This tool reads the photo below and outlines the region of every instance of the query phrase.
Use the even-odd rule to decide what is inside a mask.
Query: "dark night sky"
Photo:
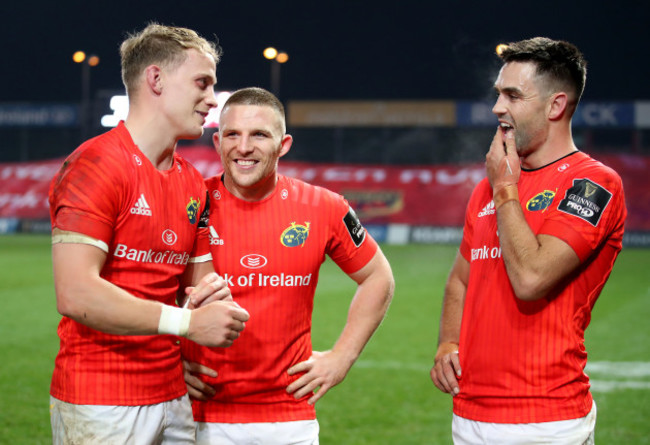
[[[499,62],[494,53],[495,44],[541,35],[571,41],[581,48],[590,64],[585,98],[592,100],[650,100],[650,8],[647,1],[607,2],[554,2],[513,2],[408,0],[378,1],[193,1],[34,1],[22,0],[0,7],[0,38],[4,55],[0,75],[0,102],[77,102],[81,95],[81,68],[70,58],[77,48],[101,56],[101,64],[92,70],[91,90],[122,90],[119,69],[118,47],[127,32],[141,29],[149,20],[193,28],[206,37],[216,35],[225,53],[217,71],[219,90],[230,90],[253,85],[270,88],[270,63],[262,57],[262,50],[269,44],[289,53],[290,61],[282,67],[281,96],[283,100],[305,99],[480,99],[492,97],[491,87]]]

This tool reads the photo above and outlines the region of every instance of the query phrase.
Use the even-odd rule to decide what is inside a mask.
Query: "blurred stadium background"
[[[455,243],[459,242],[465,204],[475,184],[484,176],[483,161],[496,124],[491,101],[418,100],[286,101],[288,129],[295,141],[293,148],[280,164],[282,172],[334,190],[346,196],[378,241],[394,244],[415,243]],[[48,182],[62,161],[82,140],[105,131],[125,114],[125,98],[120,91],[92,91],[87,90],[79,103],[0,103],[0,229],[0,233],[49,231],[47,199]],[[629,214],[625,242],[627,246],[650,246],[650,185],[646,172],[650,166],[650,101],[603,102],[583,101],[579,107],[573,121],[575,139],[579,148],[616,169],[623,178]],[[183,141],[178,150],[206,176],[218,173],[221,165],[212,147],[211,137],[218,124],[218,110],[214,110],[203,137],[195,141]],[[223,104],[229,93],[219,92],[219,102]]]

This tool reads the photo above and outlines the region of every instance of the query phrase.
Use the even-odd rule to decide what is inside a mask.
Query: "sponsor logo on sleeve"
[[[344,216],[343,221],[347,229],[350,236],[356,247],[358,247],[362,244],[364,240],[366,235],[366,231],[353,209],[350,206],[348,213]]]
[[[603,213],[611,199],[612,193],[598,184],[586,178],[584,179],[574,179],[572,187],[566,191],[565,196],[558,206],[558,210],[568,214],[576,216],[586,221],[595,227],[597,226]]]
[[[543,190],[545,191],[539,193],[534,196],[528,201],[526,205],[526,209],[530,211],[544,211],[551,205],[556,194],[556,192],[548,190]]]
[[[305,221],[305,225],[296,224],[295,222],[292,222],[291,225],[282,232],[280,240],[282,244],[286,247],[292,247],[303,246],[306,241],[309,234],[310,223]]]
[[[205,228],[209,226],[209,217],[210,201],[208,192],[206,192],[206,204],[204,209],[200,216],[199,221],[198,227],[201,228]]]

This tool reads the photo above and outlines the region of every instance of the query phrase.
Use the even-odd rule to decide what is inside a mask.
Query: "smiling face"
[[[535,64],[528,62],[509,62],[502,67],[494,86],[498,96],[492,111],[498,118],[503,132],[514,132],[517,151],[520,156],[524,157],[534,152],[545,142],[548,137],[549,126],[547,116],[548,95],[540,89],[541,83],[537,77]]]
[[[236,196],[247,201],[257,201],[263,199],[273,192],[277,179],[277,171],[278,159],[289,151],[292,141],[292,137],[284,133],[282,121],[282,117],[278,111],[269,106],[233,104],[228,106],[221,111],[219,132],[214,134],[213,140],[221,159],[224,168],[225,176],[224,182],[227,189]]]
[[[161,68],[159,84],[161,99],[161,111],[165,116],[168,127],[174,134],[176,139],[194,139],[200,137],[203,133],[203,126],[209,110],[217,106],[214,88],[216,81],[216,62],[212,56],[194,49],[188,49],[186,57],[179,65]]]

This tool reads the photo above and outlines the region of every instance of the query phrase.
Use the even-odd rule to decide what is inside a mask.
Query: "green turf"
[[[322,444],[450,444],[451,399],[433,386],[428,375],[434,356],[443,285],[456,250],[449,246],[384,246],[384,250],[393,268],[396,280],[396,292],[388,316],[344,382],[334,389],[317,404]],[[650,344],[647,340],[650,314],[650,249],[625,249],[620,256],[611,277],[594,309],[591,325],[587,331],[586,342],[590,361],[646,362],[650,368]],[[597,444],[650,444],[650,376],[646,375],[634,380],[646,385],[643,389],[593,392],[598,405]],[[332,262],[327,262],[322,270],[314,314],[314,348],[328,348],[335,339],[343,323],[353,285],[339,279],[340,273]],[[327,282],[338,281],[336,292],[344,289],[341,283],[348,284],[346,296],[330,292]]]
[[[382,246],[393,268],[396,279],[396,292],[388,316],[344,382],[329,392],[316,406],[321,427],[321,444],[450,444],[451,398],[437,390],[428,378],[435,347],[443,286],[455,251],[451,246],[410,245],[406,246]],[[3,340],[0,347],[0,444],[31,444],[50,443],[48,404],[48,388],[58,343],[56,328],[59,318],[56,310],[52,284],[49,238],[45,236],[0,236],[0,298],[5,314],[0,330]],[[594,311],[591,325],[587,331],[587,346],[590,361],[616,361],[625,369],[629,362],[650,362],[650,344],[647,340],[650,290],[650,249],[626,249],[622,253]],[[611,379],[639,381],[642,387],[594,393],[598,405],[597,444],[650,444],[650,376],[612,377]],[[323,267],[317,293],[314,317],[314,348],[327,349],[333,344],[345,320],[354,285],[328,260]],[[608,376],[597,375],[598,380]]]
[[[0,329],[0,355],[2,362],[0,368],[0,443],[13,444],[41,444],[51,443],[49,420],[49,387],[54,358],[58,348],[56,329],[59,318],[56,308],[53,290],[49,237],[43,236],[0,236],[0,300],[4,314]]]

